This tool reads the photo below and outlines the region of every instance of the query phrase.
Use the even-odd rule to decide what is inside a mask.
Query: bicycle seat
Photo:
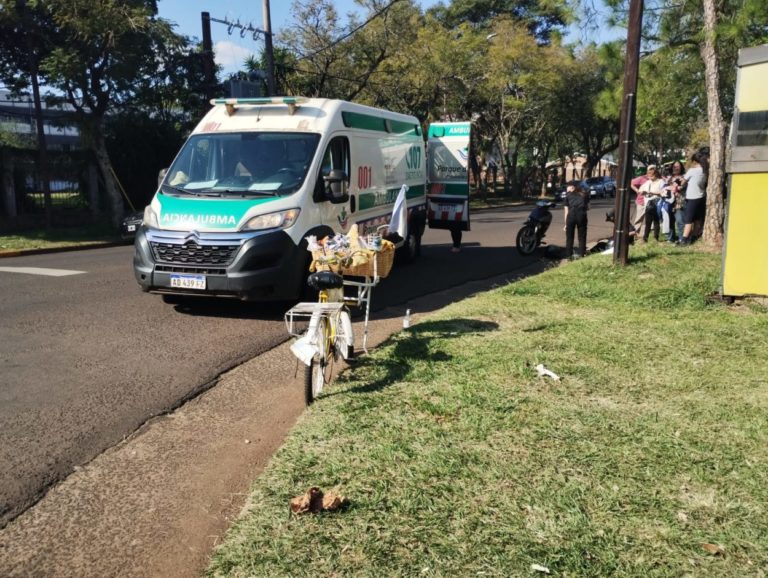
[[[312,288],[319,291],[328,289],[339,288],[343,286],[343,278],[342,276],[330,271],[321,271],[310,274],[307,280],[308,285]]]

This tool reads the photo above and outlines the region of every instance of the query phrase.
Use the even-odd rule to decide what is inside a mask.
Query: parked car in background
[[[131,213],[124,218],[121,224],[121,230],[120,232],[122,240],[128,243],[134,243],[136,232],[143,223],[144,210]]]
[[[590,192],[590,198],[601,198],[614,197],[616,193],[616,184],[613,178],[606,176],[600,176],[598,177],[592,177],[587,179],[582,182],[583,187]]]

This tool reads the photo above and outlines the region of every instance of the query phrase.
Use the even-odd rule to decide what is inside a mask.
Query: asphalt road
[[[269,350],[288,339],[282,317],[284,307],[213,300],[186,307],[166,305],[159,296],[142,293],[134,281],[131,267],[132,247],[102,249],[0,259],[0,319],[0,340],[3,344],[0,377],[0,528],[35,503],[51,485],[67,477],[73,470],[129,436],[152,417],[168,413],[215,384],[222,373]],[[409,301],[433,292],[521,269],[542,258],[542,252],[523,259],[514,249],[514,237],[531,207],[485,211],[472,216],[472,231],[465,233],[462,253],[451,254],[448,231],[426,231],[422,257],[414,264],[398,267],[374,292],[374,309],[402,305],[403,312]],[[610,201],[595,202],[589,236],[592,240],[611,234],[602,216]],[[562,215],[557,210],[549,242],[562,245]],[[58,276],[38,274],[60,269]]]

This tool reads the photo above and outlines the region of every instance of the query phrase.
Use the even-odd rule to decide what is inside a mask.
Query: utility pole
[[[210,24],[211,20],[209,12],[201,12],[202,24],[203,54],[203,67],[205,87],[204,86],[206,103],[213,98],[213,88],[215,83],[214,74],[214,64],[212,44],[211,28]]]
[[[38,176],[42,185],[43,193],[45,224],[45,229],[49,230],[52,226],[52,202],[50,184],[50,173],[42,107],[39,85],[39,57],[37,44],[40,40],[37,28],[31,24],[32,18],[28,11],[26,0],[17,0],[17,8],[21,16],[21,21],[28,30],[26,37],[28,54],[28,70],[30,77],[33,95],[33,99],[36,127],[38,161],[37,166]]]
[[[633,160],[633,146],[635,131],[636,96],[637,92],[643,6],[643,0],[630,0],[626,54],[624,72],[623,99],[620,124],[619,180],[615,206],[613,263],[627,265],[628,253],[630,201]]]
[[[263,0],[263,14],[264,24],[265,50],[267,70],[267,84],[268,96],[275,96],[276,87],[275,82],[273,43],[269,0]]]

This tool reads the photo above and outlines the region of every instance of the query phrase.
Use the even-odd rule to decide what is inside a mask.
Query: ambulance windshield
[[[305,179],[319,141],[319,135],[307,133],[270,133],[266,132],[226,133],[195,134],[187,141],[167,173],[164,183],[179,192],[194,195],[234,196],[241,197],[265,195],[276,196],[289,195],[300,189]]]

